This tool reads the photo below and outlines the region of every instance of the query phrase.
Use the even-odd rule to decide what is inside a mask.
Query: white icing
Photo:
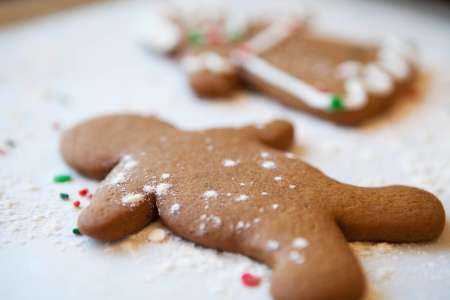
[[[290,260],[293,262],[297,264],[302,264],[304,262],[304,258],[299,252],[295,251],[290,251],[288,255]]]
[[[165,183],[160,183],[155,186],[153,185],[144,185],[143,190],[146,193],[154,193],[158,196],[164,196],[168,194],[169,190],[172,186],[171,184]]]
[[[290,190],[291,189],[295,189],[296,187],[296,185],[291,185],[293,184],[289,185]]]
[[[197,55],[188,55],[182,58],[180,63],[183,69],[188,73],[197,73],[203,71],[208,71],[212,73],[218,74],[223,73],[227,73],[232,71],[232,66],[229,61],[217,53],[208,51]]]
[[[225,159],[224,161],[223,159],[223,166],[228,167],[234,167],[238,165],[239,165],[240,162],[236,160],[229,159]]]
[[[411,67],[408,61],[396,52],[392,52],[387,49],[382,49],[378,56],[378,64],[392,76],[397,80],[401,81],[407,79],[411,72]]]
[[[270,153],[265,151],[262,151],[260,154],[261,158],[262,158],[266,159],[270,157]]]
[[[268,240],[266,244],[266,249],[269,251],[275,251],[279,249],[280,245],[278,241],[274,240]]]
[[[301,238],[295,238],[292,242],[292,246],[297,249],[301,249],[306,248],[309,244],[309,243],[306,239],[299,237]]]
[[[243,68],[248,72],[253,74],[272,85],[288,93],[304,102],[308,105],[315,108],[324,109],[328,108],[332,94],[322,92],[303,81],[275,67],[268,62],[254,55],[251,55],[241,63]]]
[[[170,178],[170,174],[166,173],[163,173],[160,178],[162,179],[160,180],[165,180],[169,178]]]
[[[209,191],[205,191],[202,196],[204,200],[215,199],[218,197],[218,192],[217,192],[213,190],[207,190]]]
[[[229,13],[226,15],[224,27],[224,31],[227,36],[232,36],[237,34],[241,34],[241,35],[245,34],[248,30],[249,22],[249,20],[246,14],[240,11],[234,11],[233,13]]]
[[[117,173],[107,182],[111,185],[116,185],[122,183],[126,180],[126,174],[123,172],[119,172]]]
[[[274,161],[264,161],[261,163],[261,167],[265,168],[266,169],[272,169],[276,168],[276,165]]]
[[[275,210],[279,208],[279,204],[272,204],[272,208]]]
[[[346,79],[344,89],[345,87],[345,96],[344,100],[346,109],[347,108],[359,108],[364,106],[367,102],[368,98],[367,99],[367,94],[364,86],[360,79],[354,78]]]
[[[242,194],[240,195],[234,199],[236,200],[234,201],[238,202],[247,201],[249,198],[249,196],[244,194]]]
[[[389,75],[382,69],[378,65],[374,64],[369,64],[364,67],[363,72],[363,81],[366,88],[369,93],[378,94],[382,95],[390,93],[394,89],[393,81]]]
[[[281,176],[275,176],[274,179],[276,181],[280,181],[284,178]]]
[[[173,204],[170,208],[170,213],[171,215],[175,215],[179,214],[181,207],[182,206],[178,203]]]

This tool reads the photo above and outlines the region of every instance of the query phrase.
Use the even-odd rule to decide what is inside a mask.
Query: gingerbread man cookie
[[[269,26],[251,39],[242,47],[234,52],[235,59],[240,64],[244,78],[262,92],[272,96],[283,104],[340,124],[352,125],[360,123],[378,114],[390,106],[398,95],[413,83],[417,71],[414,47],[406,42],[392,38],[379,45],[361,45],[318,35],[310,31],[292,31],[289,35],[279,34]]]
[[[117,240],[140,230],[159,216],[164,224],[177,235],[203,246],[243,254],[265,263],[272,268],[271,291],[274,299],[293,300],[361,299],[366,282],[359,264],[349,247],[347,241],[399,242],[420,242],[435,239],[442,232],[445,220],[443,207],[437,198],[430,193],[412,187],[394,186],[379,188],[361,188],[337,182],[285,151],[293,143],[293,126],[285,121],[274,121],[264,126],[236,128],[221,128],[202,131],[183,131],[155,118],[133,115],[112,115],[87,121],[65,132],[61,142],[61,151],[67,163],[82,174],[98,179],[104,179],[94,196],[91,204],[82,211],[78,221],[81,232],[96,239],[107,241]]]
[[[146,43],[151,49],[175,55],[179,60],[183,70],[187,73],[191,87],[198,96],[212,98],[230,96],[240,87],[241,83],[237,68],[230,59],[230,54],[232,50],[265,28],[273,21],[269,18],[258,15],[252,16],[244,11],[220,6],[216,6],[209,3],[198,3],[194,5],[190,5],[185,7],[180,4],[166,7],[163,13],[157,16],[153,16],[153,24],[157,19],[159,24],[147,27]],[[304,17],[298,9],[298,14],[288,16],[291,20],[295,18],[296,26],[304,24]]]

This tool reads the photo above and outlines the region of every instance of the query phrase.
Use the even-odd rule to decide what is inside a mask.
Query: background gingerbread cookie
[[[412,187],[394,186],[379,188],[362,188],[339,183],[285,151],[293,143],[293,126],[285,121],[275,121],[259,127],[228,128],[189,132],[180,130],[155,118],[132,115],[113,115],[90,120],[66,131],[61,142],[62,153],[67,163],[83,174],[96,178],[107,176],[95,194],[91,204],[81,212],[78,222],[81,232],[97,239],[108,241],[120,239],[143,228],[158,216],[170,230],[186,239],[207,247],[244,254],[265,263],[273,269],[271,291],[275,299],[361,299],[365,284],[359,264],[348,246],[347,241],[361,241],[416,242],[432,240],[442,232],[445,220],[444,210],[438,199],[430,193]]]
[[[159,15],[153,17],[153,23],[157,20],[155,24],[148,23],[145,33],[145,43],[152,50],[174,55],[180,62],[182,68],[188,76],[191,87],[198,96],[207,98],[228,97],[241,87],[241,82],[237,68],[230,58],[231,51],[263,30],[276,21],[275,17],[267,12],[258,13],[246,11],[240,8],[199,1],[193,6],[180,3],[164,6]],[[305,27],[306,16],[304,10],[299,7],[289,13],[284,12],[279,18],[288,20],[292,26]]]
[[[380,113],[394,103],[395,98],[414,83],[417,71],[415,47],[406,42],[395,38],[391,38],[378,45],[367,45],[354,43],[320,35],[310,31],[295,31],[281,36],[274,34],[270,27],[251,39],[240,49],[235,51],[236,60],[241,67],[243,76],[259,90],[274,97],[277,101],[294,108],[299,109],[336,123],[350,125],[358,124]]]

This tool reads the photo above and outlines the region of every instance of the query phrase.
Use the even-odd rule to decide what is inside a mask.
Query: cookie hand
[[[81,232],[98,240],[109,241],[117,240],[140,230],[152,221],[157,215],[156,211],[155,198],[152,191],[146,191],[143,176],[137,176],[143,167],[139,163],[139,155],[126,155],[102,183],[96,192],[89,206],[82,210],[78,220],[78,225]]]
[[[378,188],[365,188],[346,185],[339,185],[339,189],[345,191],[349,201],[344,202],[335,196],[333,200],[337,222],[349,241],[361,241],[408,242],[417,242],[435,239],[442,231],[445,224],[445,213],[442,205],[438,199],[430,193],[416,188],[403,186],[393,186]]]

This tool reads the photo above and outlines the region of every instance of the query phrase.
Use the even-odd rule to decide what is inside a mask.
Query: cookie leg
[[[117,240],[127,236],[140,230],[156,218],[157,214],[154,194],[150,191],[145,192],[145,179],[141,170],[139,162],[125,156],[101,185],[95,193],[90,205],[83,210],[80,215],[78,221],[78,225],[81,232],[98,240],[109,241]]]
[[[243,249],[247,254],[263,261],[272,267],[271,292],[275,300],[326,300],[330,299],[337,300],[347,300],[360,299],[365,289],[363,273],[357,260],[352,253],[345,238],[330,216],[316,213],[308,209],[296,216],[280,215],[260,224],[257,233],[258,239],[252,235],[243,239]]]
[[[348,240],[363,241],[412,242],[428,241],[437,238],[442,231],[445,223],[445,213],[442,205],[438,199],[430,193],[416,188],[401,186],[394,186],[379,188],[363,188],[350,186],[346,186],[347,194],[351,199],[344,204],[336,199],[336,212],[337,221]]]

